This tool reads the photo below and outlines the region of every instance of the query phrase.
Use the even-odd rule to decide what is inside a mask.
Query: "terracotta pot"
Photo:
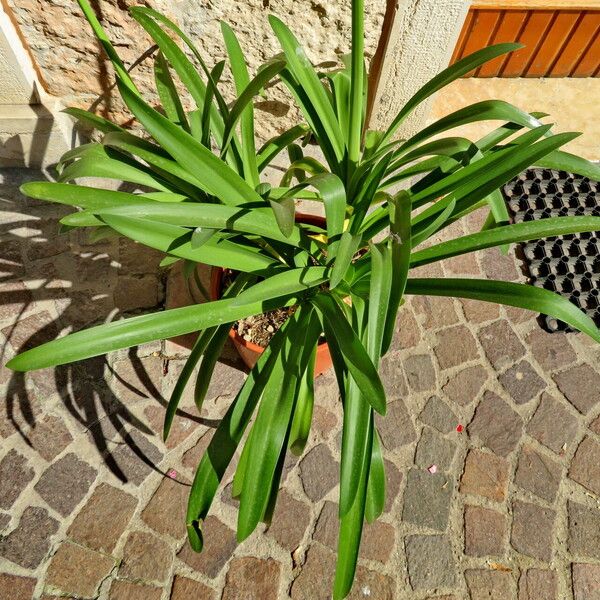
[[[253,368],[259,357],[264,351],[263,347],[242,338],[233,327],[228,334],[243,361],[249,368]],[[315,366],[315,378],[331,368],[332,362],[328,346],[324,341],[318,345],[317,350]],[[222,280],[224,272],[222,268],[214,267],[211,272],[210,289],[211,300],[217,300],[221,297],[222,287]],[[325,224],[325,219],[321,216],[297,213],[296,220],[307,224],[319,225],[320,226]]]

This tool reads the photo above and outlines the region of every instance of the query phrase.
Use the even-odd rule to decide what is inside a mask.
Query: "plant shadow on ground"
[[[154,470],[161,472],[137,441],[136,431],[159,440],[162,432],[147,426],[130,408],[129,398],[134,403],[143,400],[166,408],[168,396],[148,371],[142,354],[136,347],[118,354],[118,359],[130,362],[126,375],[119,374],[108,357],[98,357],[77,363],[25,374],[6,370],[4,364],[14,354],[55,338],[66,329],[77,330],[127,315],[160,309],[163,302],[164,273],[156,278],[159,256],[145,248],[117,239],[90,244],[78,231],[59,233],[58,219],[70,210],[27,199],[20,194],[19,186],[26,181],[52,178],[47,172],[33,169],[7,168],[0,170],[0,338],[0,381],[7,382],[7,394],[0,411],[0,434],[4,436],[15,431],[31,446],[30,436],[46,409],[43,404],[57,394],[63,407],[87,435],[110,471],[123,482],[129,480],[114,453],[124,443],[138,459]],[[211,428],[217,427],[219,420],[200,417],[196,411],[179,408],[177,416]],[[156,289],[156,302],[151,302],[126,286],[144,281],[144,295],[153,284]],[[142,270],[148,273],[131,277],[124,260],[148,262]],[[229,347],[220,360],[231,366],[243,370],[241,362]],[[160,355],[155,358],[162,361],[162,375],[166,377],[170,361]]]

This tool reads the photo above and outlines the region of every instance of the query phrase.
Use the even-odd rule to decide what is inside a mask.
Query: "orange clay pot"
[[[233,327],[228,334],[243,361],[249,368],[253,368],[259,357],[264,351],[263,347],[242,338]],[[323,342],[318,344],[315,365],[315,377],[317,377],[331,368],[332,362],[327,342]],[[218,300],[221,296],[222,288],[223,269],[218,267],[213,267],[211,272],[210,287],[210,291],[211,300]],[[326,220],[321,216],[297,213],[296,220],[303,223],[323,226]]]

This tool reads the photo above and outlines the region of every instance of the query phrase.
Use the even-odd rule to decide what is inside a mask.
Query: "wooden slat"
[[[581,13],[577,11],[559,11],[556,16],[542,43],[538,49],[524,76],[529,77],[543,77],[547,76],[549,71],[557,58],[568,41],[571,33],[578,22]]]
[[[490,40],[494,34],[496,27],[500,21],[501,15],[499,11],[487,11],[473,10],[473,20],[470,34],[467,39],[462,54],[463,57],[489,45]],[[474,74],[470,72],[467,77]]]
[[[524,11],[508,10],[503,13],[501,21],[491,41],[492,45],[505,42],[514,42],[518,38],[527,22],[528,11]],[[493,60],[480,67],[477,75],[480,77],[495,77],[500,74],[503,66],[510,56],[504,55]]]
[[[505,64],[501,74],[505,77],[519,77],[523,75],[536,53],[538,48],[542,43],[548,29],[553,21],[555,15],[554,11],[536,11],[530,13],[526,26],[517,40],[526,47],[512,53]]]
[[[600,25],[600,12],[584,12],[581,17],[577,26],[572,33],[568,42],[553,66],[550,72],[550,76],[555,77],[567,77],[573,72],[598,32]]]
[[[600,65],[600,31],[597,31],[592,42],[587,49],[572,73],[571,76],[576,77],[591,77],[595,75]]]
[[[589,10],[600,9],[600,0],[519,0],[474,0],[472,4],[472,8],[518,9],[537,10]]]
[[[471,33],[472,24],[473,22],[474,12],[472,10],[468,12],[464,23],[458,40],[451,60],[451,64],[462,58],[463,54],[464,47],[467,40]]]

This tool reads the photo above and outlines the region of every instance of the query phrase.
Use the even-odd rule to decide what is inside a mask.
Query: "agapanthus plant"
[[[199,465],[190,493],[187,520],[189,542],[196,551],[203,549],[202,526],[226,470],[244,439],[233,482],[233,494],[239,498],[238,540],[246,539],[261,521],[269,522],[276,502],[286,451],[302,453],[309,435],[314,398],[313,369],[317,344],[324,333],[332,356],[343,416],[339,502],[340,529],[334,598],[344,598],[352,587],[363,524],[380,516],[385,502],[384,462],[373,413],[386,413],[386,398],[377,367],[391,345],[397,316],[406,294],[467,298],[519,307],[552,315],[600,342],[600,333],[590,318],[561,296],[530,285],[478,279],[410,277],[410,269],[470,252],[545,237],[600,230],[599,217],[565,217],[511,224],[499,187],[531,165],[562,169],[600,179],[599,167],[558,149],[578,134],[558,133],[540,121],[545,115],[526,112],[498,99],[474,103],[433,123],[406,140],[395,139],[399,127],[421,102],[473,69],[520,46],[504,43],[475,52],[437,75],[408,101],[386,131],[369,131],[364,124],[367,84],[363,47],[363,0],[352,2],[352,43],[350,57],[330,72],[317,72],[291,31],[274,15],[268,19],[283,51],[251,75],[234,32],[224,23],[222,29],[236,92],[234,103],[225,102],[221,84],[224,61],[209,68],[191,40],[170,20],[148,7],[132,7],[131,14],[159,47],[153,61],[160,107],[147,103],[85,0],[78,1],[113,64],[120,96],[138,123],[133,131],[80,109],[68,111],[105,134],[100,142],[83,145],[66,154],[59,165],[59,181],[24,184],[25,195],[80,208],[61,220],[67,228],[90,227],[96,236],[116,233],[165,253],[164,265],[184,260],[190,273],[198,262],[223,268],[236,275],[220,300],[118,320],[69,335],[19,354],[7,366],[22,371],[63,364],[152,341],[194,332],[199,335],[169,401],[164,428],[165,439],[186,384],[196,374],[195,402],[200,410],[215,363],[234,321],[276,308],[296,307],[269,343],[221,421]],[[305,120],[256,149],[253,100],[268,84],[285,84]],[[481,231],[436,244],[425,244],[435,234],[481,207],[490,213]],[[444,136],[452,128],[482,120],[502,123],[480,140]],[[73,184],[82,177],[108,177],[141,186],[135,194]],[[326,223],[322,226],[295,221],[296,199],[321,204]],[[264,170],[286,149],[291,160],[278,188],[265,183]],[[322,160],[304,154],[308,143],[319,146]]]

